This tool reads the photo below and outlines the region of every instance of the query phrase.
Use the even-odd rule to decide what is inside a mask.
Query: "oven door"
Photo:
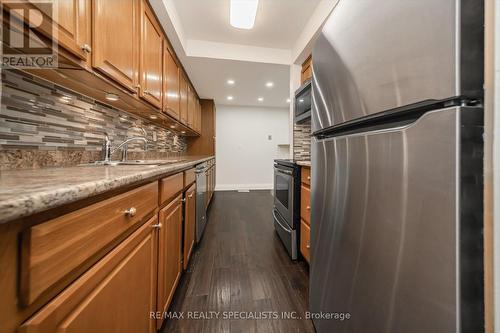
[[[293,193],[294,183],[293,170],[294,169],[279,165],[275,165],[274,172],[274,206],[285,220],[288,225],[293,229]]]

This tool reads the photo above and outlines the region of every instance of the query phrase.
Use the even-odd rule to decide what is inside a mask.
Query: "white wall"
[[[216,190],[259,189],[271,189],[273,185],[273,160],[278,157],[278,144],[289,144],[289,108],[270,108],[217,105],[216,112],[216,157],[217,161],[216,176]],[[271,140],[267,139],[269,135],[273,136]]]

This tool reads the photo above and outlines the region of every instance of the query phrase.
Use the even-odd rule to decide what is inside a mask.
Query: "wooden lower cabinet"
[[[38,332],[68,332],[77,333],[100,332],[140,333],[152,332],[156,331],[156,322],[150,318],[150,313],[156,309],[157,272],[157,240],[154,226],[157,221],[156,215],[143,225],[60,294],[20,327],[19,332],[23,333]]]
[[[195,241],[195,235],[196,213],[196,185],[194,182],[185,193],[185,200],[184,223],[184,250],[183,248],[184,255],[183,266],[186,270],[194,247]]]
[[[171,302],[181,275],[182,269],[181,257],[182,223],[182,194],[180,194],[166,207],[161,210],[159,214],[159,222],[161,226],[159,229],[158,256],[158,286],[157,309],[163,313],[167,311]],[[157,329],[160,329],[163,322],[163,315],[157,322]]]
[[[301,220],[300,241],[300,249],[301,253],[308,263],[310,262],[310,228],[308,224],[303,220]]]

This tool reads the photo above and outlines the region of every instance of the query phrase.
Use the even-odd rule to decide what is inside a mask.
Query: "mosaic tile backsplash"
[[[293,155],[294,159],[304,161],[309,161],[311,158],[311,122],[312,121],[308,120],[304,122],[299,124],[294,124],[293,137]]]
[[[139,142],[129,143],[129,159],[177,157],[186,153],[187,143],[186,138],[177,135],[173,132],[155,125],[138,117],[100,103],[90,98],[75,93],[52,83],[19,71],[3,70],[1,77],[0,139],[0,170],[19,168],[33,168],[51,166],[69,166],[101,159],[101,148],[106,132],[113,143],[120,143],[128,137],[143,134],[139,127],[144,128],[147,132],[149,142],[147,151],[143,151],[143,144]],[[120,158],[121,152],[117,152],[112,158]]]

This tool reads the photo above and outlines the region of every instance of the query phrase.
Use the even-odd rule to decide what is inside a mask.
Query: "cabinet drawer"
[[[65,284],[71,281],[71,273],[75,273],[84,264],[88,266],[98,259],[96,254],[128,230],[134,227],[152,213],[157,206],[158,200],[158,186],[157,181],[130,191],[32,227],[22,234],[20,295],[22,302],[26,305],[30,304],[51,287],[58,283]]]
[[[188,187],[188,186],[194,182],[195,182],[195,169],[194,168],[184,171],[184,188]]]
[[[58,332],[67,332],[80,333],[91,332],[150,333],[155,332],[155,321],[150,319],[148,314],[156,308],[156,289],[157,239],[154,226],[157,220],[156,215],[146,223],[87,271],[73,283],[20,327],[19,333]]]
[[[306,167],[302,167],[301,170],[301,182],[305,184],[310,185],[311,173],[311,172],[310,168]]]
[[[301,220],[300,241],[300,250],[303,256],[309,264],[310,260],[310,227],[304,222],[306,221]]]
[[[168,202],[171,199],[178,193],[182,191],[183,187],[183,172],[164,178],[160,180],[160,193],[159,204],[161,205]]]
[[[308,224],[310,224],[310,206],[311,208],[310,199],[310,188],[304,185],[301,185],[301,205],[300,214],[302,219]]]

